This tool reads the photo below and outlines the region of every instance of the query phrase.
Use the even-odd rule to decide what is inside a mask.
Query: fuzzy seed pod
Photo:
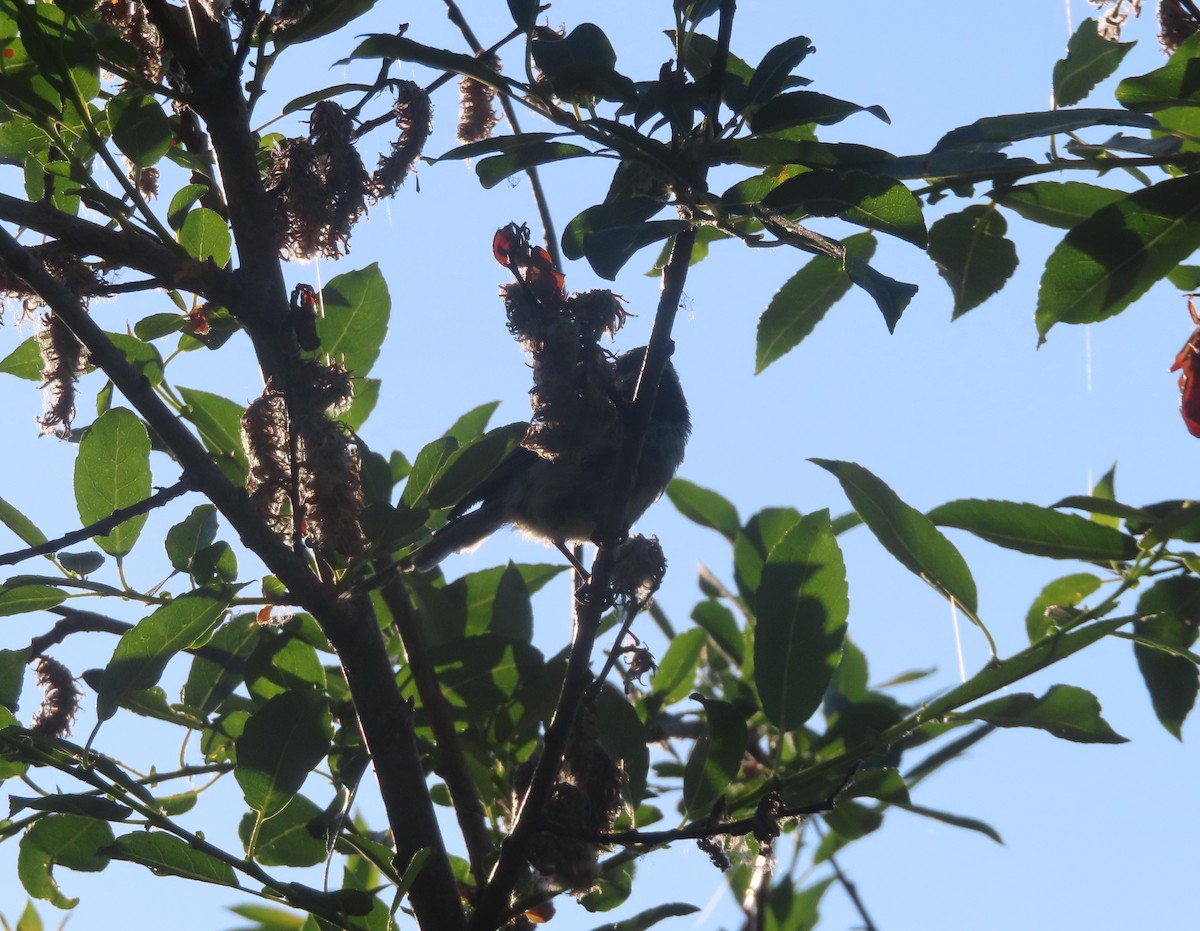
[[[1160,28],[1159,39],[1165,53],[1171,54],[1185,41],[1200,30],[1200,24],[1190,10],[1178,0],[1160,0],[1158,11]]]
[[[457,139],[464,144],[482,141],[491,137],[493,131],[499,120],[494,108],[495,89],[470,77],[463,77],[459,83],[460,95],[459,125],[457,132]],[[499,72],[501,64],[499,58],[494,53],[477,55],[483,65],[492,71]]]
[[[59,662],[47,656],[38,656],[38,663],[35,674],[36,682],[43,691],[42,702],[30,725],[30,730],[41,735],[62,738],[68,736],[79,706],[81,695],[69,670]]]
[[[41,316],[37,337],[43,360],[43,383],[44,413],[37,419],[43,433],[51,433],[60,438],[69,436],[75,412],[76,383],[85,366],[86,351],[75,335],[55,313]]]
[[[394,195],[411,171],[427,140],[432,128],[432,106],[428,93],[416,83],[409,81],[401,81],[398,88],[397,99],[393,109],[400,136],[392,144],[392,152],[381,158],[372,179],[372,193],[376,200]]]

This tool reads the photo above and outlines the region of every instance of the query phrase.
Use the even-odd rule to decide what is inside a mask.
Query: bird
[[[518,446],[502,460],[492,472],[451,510],[447,521],[429,541],[403,558],[398,565],[402,571],[428,571],[451,554],[473,547],[508,523],[530,535],[552,543],[565,551],[566,543],[591,541],[609,512],[625,431],[620,427],[632,417],[632,402],[647,347],[639,347],[620,354],[613,363],[612,390],[617,425],[605,429],[580,455],[545,458],[526,445]],[[683,460],[691,425],[687,403],[675,367],[668,362],[661,378],[624,517],[631,525],[664,491]]]

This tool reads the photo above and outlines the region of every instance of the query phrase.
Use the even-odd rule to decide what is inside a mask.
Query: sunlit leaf
[[[99,417],[81,441],[75,467],[74,486],[76,502],[80,518],[85,525],[95,523],[116,511],[147,499],[151,495],[150,442],[146,427],[136,415],[124,408],[114,408]],[[148,516],[141,514],[127,520],[106,535],[95,538],[95,543],[111,556],[123,556],[132,549]]]
[[[1018,263],[1016,247],[1006,236],[1007,223],[994,206],[972,205],[957,213],[950,214],[938,220],[929,230],[928,253],[936,264],[940,275],[947,281],[954,296],[953,319],[978,306],[1000,290],[1014,272]]]

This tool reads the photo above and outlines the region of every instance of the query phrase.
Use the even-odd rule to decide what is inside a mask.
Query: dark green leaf
[[[336,31],[351,22],[369,12],[377,0],[310,0],[306,12],[298,21],[273,35],[273,41],[278,49],[312,40]]]
[[[693,697],[704,705],[706,714],[707,734],[696,741],[686,764],[683,780],[683,805],[687,818],[703,817],[709,814],[713,806],[729,787],[739,771],[747,748],[748,731],[744,715],[732,703],[714,699],[708,699],[696,693]]]
[[[388,328],[391,305],[387,284],[377,263],[373,263],[366,268],[338,275],[325,285],[322,292],[324,312],[317,325],[322,352],[334,359],[342,359],[346,368],[358,378],[367,375],[377,359]]]
[[[793,69],[815,50],[809,38],[802,36],[796,36],[785,40],[768,51],[754,72],[747,89],[747,97],[744,105],[747,109],[770,100],[783,90]]]
[[[1145,619],[1135,623],[1134,634],[1173,648],[1189,650],[1196,644],[1200,620],[1200,580],[1192,576],[1161,578],[1139,598],[1137,610]],[[1200,685],[1200,675],[1195,664],[1180,656],[1174,655],[1146,644],[1135,642],[1134,653],[1157,717],[1167,731],[1182,741],[1182,725],[1195,704]]]
[[[912,813],[923,816],[942,823],[978,832],[1003,845],[1002,837],[996,830],[986,823],[978,819],[953,814],[919,805],[898,803],[898,806]]]
[[[853,255],[846,254],[846,272],[853,283],[867,291],[875,301],[884,317],[889,332],[893,332],[904,311],[919,288],[915,285],[895,280],[879,272]]]
[[[888,151],[859,144],[845,143],[831,143],[808,139],[796,140],[765,137],[752,137],[738,140],[720,140],[699,151],[706,153],[711,151],[723,162],[767,167],[778,166],[802,166],[811,168],[868,169],[879,167],[886,173],[887,164],[894,158]]]
[[[1200,76],[1194,64],[1200,53],[1200,36],[1194,34],[1177,48],[1166,65],[1147,74],[1123,79],[1116,89],[1116,99],[1125,107],[1136,110],[1151,112],[1167,108],[1195,106],[1200,100]]]
[[[832,125],[858,112],[867,112],[890,124],[890,118],[881,106],[862,106],[818,93],[806,91],[796,91],[773,98],[752,114],[750,118],[750,127],[757,134],[767,134],[805,124]]]
[[[314,689],[298,689],[283,693],[271,699],[251,715],[242,734],[236,741],[237,757],[235,776],[249,806],[265,817],[275,815],[287,805],[299,790],[309,774],[328,752],[330,741],[330,714],[325,695]]]
[[[799,729],[816,711],[840,659],[849,605],[844,563],[831,527],[828,511],[820,511],[803,517],[771,550],[763,570],[755,604],[757,619],[754,648],[754,677],[766,719],[782,731]]]
[[[106,822],[74,814],[52,814],[37,820],[21,837],[17,862],[17,874],[26,892],[33,897],[49,901],[58,908],[69,909],[77,905],[78,899],[69,899],[61,892],[52,871],[56,864],[78,871],[97,872],[108,866],[109,858],[103,851],[113,838],[112,830]]]
[[[808,336],[833,305],[849,291],[852,281],[845,268],[845,263],[829,256],[816,256],[791,277],[776,293],[759,320],[756,341],[756,375],[796,346]],[[876,242],[871,233],[857,233],[842,241],[848,254],[865,263],[875,251]]]
[[[852,840],[861,838],[877,830],[882,826],[883,818],[882,811],[876,807],[871,807],[848,800],[840,800],[833,810],[824,814],[824,819],[830,828],[843,837]]]
[[[953,319],[957,318],[978,306],[1000,290],[1016,269],[1018,261],[1015,245],[1006,236],[1007,224],[995,207],[990,205],[971,205],[960,212],[948,215],[937,221],[929,231],[928,253],[938,267],[938,272],[948,283],[954,295]]]
[[[579,898],[579,904],[591,912],[605,912],[617,908],[627,900],[632,892],[633,877],[636,867],[636,861],[622,863],[603,871],[596,883],[590,890]]]
[[[615,923],[610,923],[598,927],[593,931],[644,931],[669,918],[676,917],[683,917],[700,911],[699,907],[694,905],[681,903],[668,903],[647,909],[628,919]]]
[[[186,572],[195,553],[214,542],[218,527],[216,507],[206,504],[195,507],[187,518],[170,528],[166,534],[165,543],[166,553],[173,567],[182,572]]]
[[[735,576],[740,593],[748,603],[753,604],[761,581],[762,569],[771,550],[801,519],[802,515],[793,508],[768,508],[755,514],[747,521],[735,542],[734,552]]]
[[[188,326],[189,318],[185,315],[170,312],[152,314],[138,321],[134,326],[134,335],[143,342],[149,342],[182,331]]]
[[[704,630],[715,644],[737,664],[741,665],[744,654],[744,642],[741,630],[731,610],[716,599],[711,598],[700,602],[694,608],[691,616],[698,626]]]
[[[191,848],[181,839],[161,831],[140,831],[116,837],[104,851],[113,858],[141,864],[157,875],[173,876],[237,888],[238,884],[232,866],[203,851]]]
[[[1136,191],[1103,208],[1071,230],[1048,259],[1039,292],[1036,320],[1041,341],[1054,323],[1092,323],[1121,312],[1200,246],[1200,174],[1166,180]]]
[[[1136,43],[1132,42],[1114,42],[1101,37],[1095,20],[1087,18],[1079,26],[1069,40],[1066,57],[1056,63],[1053,72],[1054,101],[1058,107],[1072,107],[1087,97],[1096,86],[1114,73],[1126,55]]]
[[[958,550],[937,530],[929,519],[905,503],[884,482],[856,463],[817,459],[812,461],[837,477],[849,501],[886,550],[904,566],[974,615],[977,610],[977,590],[969,569]]]
[[[453,437],[445,436],[433,441],[421,449],[414,461],[401,497],[401,504],[411,508],[422,507],[427,504],[427,495],[431,486],[443,469],[446,463],[458,447],[458,443]]]
[[[102,721],[112,717],[123,699],[133,691],[149,688],[157,683],[170,659],[179,652],[201,641],[215,628],[228,606],[226,599],[212,592],[200,589],[185,594],[158,608],[121,637],[104,672],[97,694],[97,714]]]
[[[227,478],[239,485],[245,484],[249,466],[241,437],[241,420],[246,408],[226,398],[202,390],[179,387],[178,392],[186,406],[181,415],[195,425],[205,446],[213,456]]]
[[[934,523],[966,530],[997,545],[1035,555],[1053,558],[1104,562],[1133,559],[1140,550],[1132,537],[1079,516],[1032,504],[982,499],[962,499],[936,507],[927,515]]]
[[[1049,226],[1070,229],[1090,217],[1102,208],[1121,200],[1126,194],[1122,191],[1076,181],[1061,182],[1040,181],[1028,184],[993,190],[990,195],[995,201],[1013,210],[1026,219]]]
[[[630,100],[634,94],[632,82],[615,70],[617,55],[602,29],[594,24],[585,22],[575,27],[565,37],[535,39],[530,44],[532,58],[547,79],[555,95],[567,100],[583,97],[596,97],[612,100]]]
[[[63,568],[78,577],[85,577],[97,571],[105,562],[103,554],[92,551],[85,551],[74,553],[64,551],[56,554],[55,558]]]
[[[108,333],[108,337],[115,347],[123,354],[130,365],[148,380],[153,387],[162,383],[164,372],[164,363],[161,355],[156,348],[138,337],[123,333]]]
[[[215,713],[246,678],[246,661],[265,635],[254,614],[242,614],[231,619],[216,630],[193,660],[182,694],[184,704],[204,716]]]
[[[1052,687],[1040,699],[1029,693],[1012,694],[973,707],[962,713],[961,717],[983,720],[1000,727],[1030,727],[1045,730],[1058,738],[1085,743],[1122,743],[1128,740],[1113,731],[1100,715],[1100,704],[1092,693],[1074,686],[1058,685]]]
[[[357,83],[342,83],[306,93],[289,101],[281,110],[281,115],[286,115],[309,107],[316,103],[349,93],[363,93],[370,92],[374,89],[369,85]]]
[[[947,133],[935,146],[934,152],[957,148],[998,148],[1022,140],[1070,132],[1096,125],[1128,126],[1151,129],[1157,127],[1157,122],[1152,118],[1120,110],[1080,108],[1005,115],[985,118]]]
[[[667,487],[666,494],[671,503],[686,517],[701,526],[716,530],[732,543],[740,528],[740,520],[735,506],[717,492],[707,489],[683,479],[676,478]]]
[[[513,152],[481,159],[476,165],[476,173],[484,189],[491,189],[514,174],[532,167],[568,159],[591,155],[591,151],[580,146],[566,143],[550,142],[525,147]]]
[[[812,931],[818,926],[820,918],[818,907],[825,892],[834,881],[834,877],[829,877],[804,888],[798,888],[791,882],[777,882],[770,884],[766,905],[767,920],[765,927],[774,931]]]
[[[227,223],[218,214],[204,207],[198,207],[189,211],[178,233],[180,243],[192,257],[200,261],[211,259],[218,267],[225,267],[231,259],[232,238]]]
[[[116,96],[109,102],[107,110],[114,143],[118,148],[136,167],[143,168],[154,165],[169,150],[172,136],[167,116],[158,102],[152,97],[134,92],[126,92]]]
[[[179,231],[182,227],[193,205],[210,190],[207,184],[189,184],[180,188],[173,196],[167,209],[167,220],[172,229]]]
[[[1046,617],[1046,610],[1052,607],[1073,609],[1080,605],[1088,596],[1096,592],[1102,584],[1100,578],[1088,573],[1077,573],[1060,578],[1049,583],[1044,587],[1032,604],[1026,616],[1026,628],[1031,643],[1036,642],[1051,634],[1061,626],[1054,619]]]
[[[426,498],[430,507],[436,508],[453,506],[461,500],[493,471],[506,455],[518,446],[528,430],[528,423],[515,423],[502,426],[489,431],[477,440],[460,447],[449,456],[429,487]]]
[[[131,809],[108,798],[88,795],[56,792],[43,796],[32,798],[9,796],[9,818],[26,809],[77,815],[107,821],[121,821],[126,819],[133,813]]]
[[[145,426],[138,417],[125,408],[114,408],[99,417],[81,441],[75,467],[74,488],[78,511],[83,524],[88,525],[107,517],[115,511],[145,500],[151,495],[150,442]],[[147,518],[144,513],[125,521],[109,534],[95,538],[96,545],[112,556],[123,556],[132,549]]]
[[[924,249],[927,236],[924,220],[919,203],[907,187],[894,179],[859,171],[837,171],[826,169],[815,169],[798,174],[778,185],[762,201],[763,208],[784,213],[828,217],[836,216],[849,222],[893,235]]]
[[[327,827],[326,819],[321,809],[306,797],[297,794],[282,811],[262,823],[252,852],[256,860],[266,866],[308,867],[317,865],[325,860],[327,853],[324,833]],[[239,823],[238,834],[248,853],[250,840],[254,836],[257,816],[248,812]]]

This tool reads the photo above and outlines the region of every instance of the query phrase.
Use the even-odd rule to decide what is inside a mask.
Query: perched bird
[[[616,414],[614,427],[605,430],[577,456],[565,455],[550,460],[524,445],[515,448],[488,476],[451,511],[447,522],[431,540],[400,561],[400,569],[427,571],[450,554],[474,546],[505,524],[512,524],[528,534],[559,545],[592,540],[609,509],[625,432],[621,427],[631,417],[633,396],[647,347],[640,347],[618,355],[613,367],[612,392]],[[681,463],[691,426],[686,402],[674,365],[666,364],[646,433],[625,516],[631,524],[661,495]]]

